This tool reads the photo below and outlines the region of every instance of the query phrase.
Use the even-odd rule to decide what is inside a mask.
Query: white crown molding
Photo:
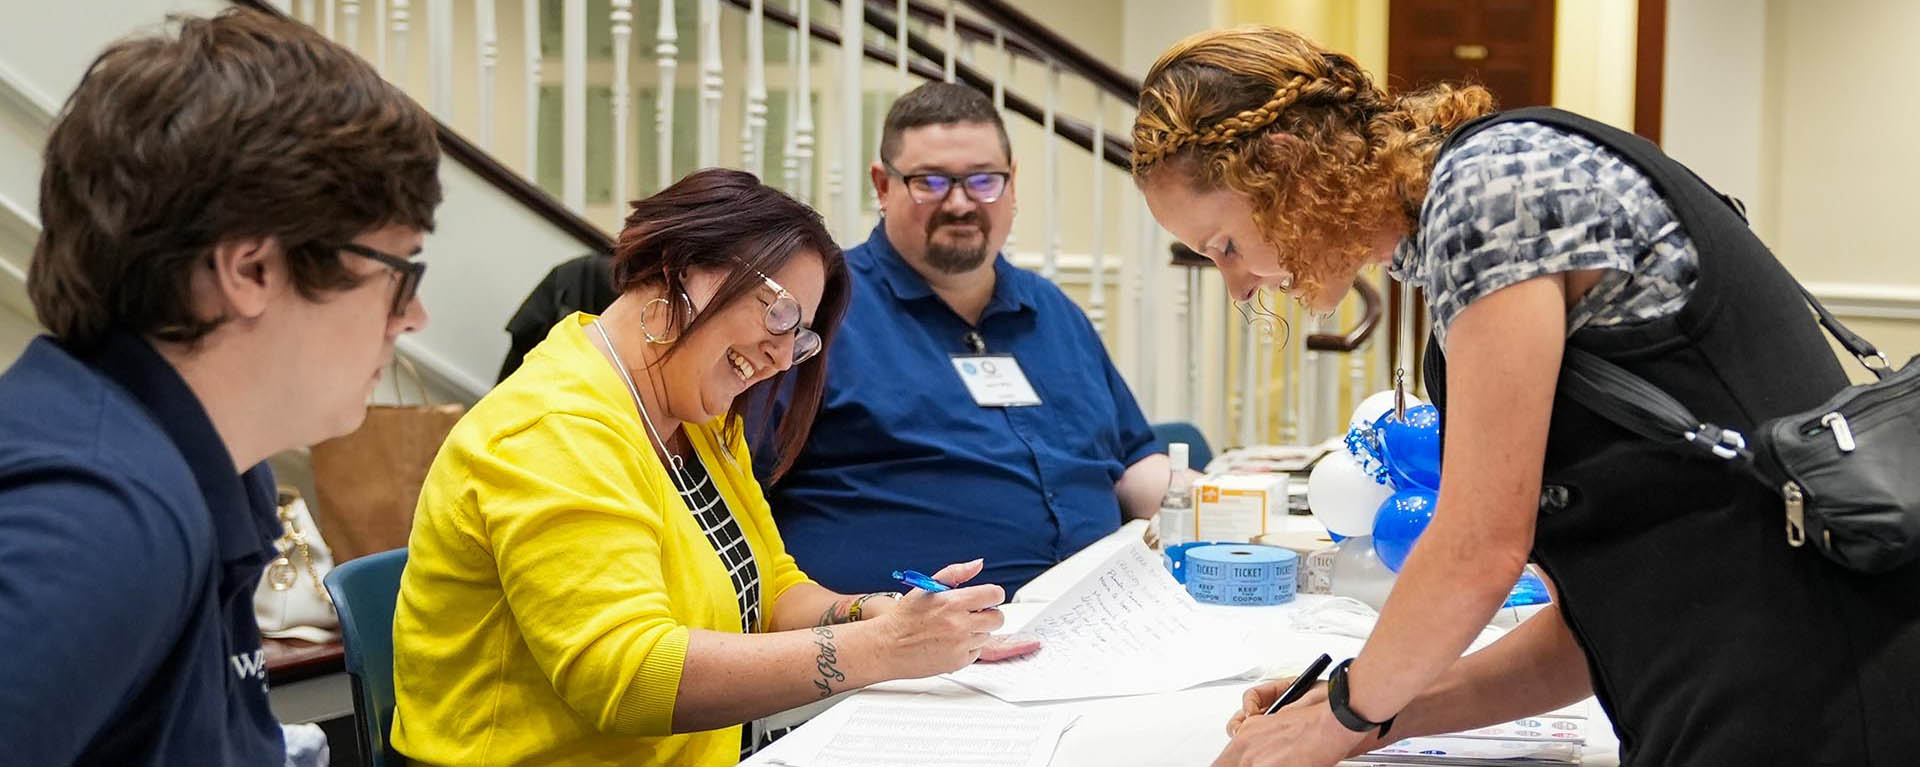
[[[1894,285],[1871,283],[1825,282],[1807,282],[1806,287],[1835,315],[1845,318],[1857,318],[1920,321],[1920,285]]]
[[[56,103],[29,84],[26,80],[4,64],[0,62],[0,104],[12,110],[26,114],[43,128],[51,130],[58,109]]]

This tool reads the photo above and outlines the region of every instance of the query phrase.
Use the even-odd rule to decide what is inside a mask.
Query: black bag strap
[[[1737,431],[1702,422],[1684,405],[1656,385],[1608,360],[1584,349],[1568,346],[1565,351],[1559,387],[1566,394],[1608,420],[1642,437],[1656,441],[1683,441],[1725,460],[1750,462],[1753,457],[1744,436]]]
[[[1592,352],[1572,346],[1565,347],[1559,387],[1574,399],[1608,420],[1640,436],[1657,441],[1681,439],[1722,458],[1750,462],[1753,456],[1743,435],[1736,431],[1701,422],[1686,406],[1649,381]],[[1796,286],[1817,315],[1821,326],[1880,380],[1894,374],[1887,357],[1870,342],[1847,328],[1804,287],[1796,282]]]
[[[1818,317],[1820,323],[1833,337],[1879,379],[1883,380],[1894,373],[1886,356],[1871,343],[1845,326],[1802,285],[1798,285],[1796,280],[1797,286]]]

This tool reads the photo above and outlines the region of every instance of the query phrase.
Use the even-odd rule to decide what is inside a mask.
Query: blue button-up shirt
[[[280,765],[285,756],[282,734],[269,708],[264,655],[252,598],[279,532],[272,475],[264,463],[240,474],[199,400],[173,368],[145,340],[121,333],[90,353],[77,355],[46,337],[36,339],[0,380],[0,649],[0,764]]]
[[[994,292],[976,328],[957,315],[897,253],[878,226],[865,243],[846,251],[853,278],[852,301],[828,354],[828,388],[804,450],[786,477],[768,492],[786,547],[804,571],[829,589],[849,594],[900,589],[890,571],[909,568],[928,573],[951,563],[984,557],[987,567],[977,582],[997,582],[1012,592],[1049,567],[1110,532],[1123,521],[1114,485],[1128,466],[1162,449],[1086,315],[1053,284],[996,256]],[[972,353],[965,336],[978,332],[989,354],[1012,354],[1043,402],[1030,408],[977,406],[952,364],[952,355]],[[759,464],[769,468],[774,457],[762,449]]]

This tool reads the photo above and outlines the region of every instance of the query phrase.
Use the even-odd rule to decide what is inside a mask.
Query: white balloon
[[[1321,458],[1309,477],[1308,500],[1313,514],[1330,531],[1345,537],[1370,535],[1379,507],[1394,493],[1391,488],[1377,482],[1345,451],[1334,451]]]
[[[1372,394],[1364,399],[1355,410],[1349,421],[1349,430],[1363,427],[1371,428],[1379,418],[1394,407],[1395,399],[1394,390],[1389,389]],[[1408,409],[1424,403],[1409,392],[1406,398]]]
[[[1362,601],[1377,610],[1383,609],[1397,577],[1377,556],[1370,535],[1343,539],[1337,546],[1330,578],[1330,590],[1333,595],[1353,598]]]

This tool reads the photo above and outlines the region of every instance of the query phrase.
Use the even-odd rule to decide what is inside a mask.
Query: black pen
[[[1293,682],[1274,703],[1269,706],[1264,713],[1270,716],[1282,707],[1299,699],[1317,682],[1320,675],[1331,662],[1330,656],[1323,653],[1309,665],[1305,671],[1299,676]]]

